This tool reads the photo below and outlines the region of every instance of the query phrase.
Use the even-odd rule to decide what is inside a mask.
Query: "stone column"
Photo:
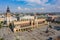
[[[31,19],[31,25],[33,28],[33,21]]]

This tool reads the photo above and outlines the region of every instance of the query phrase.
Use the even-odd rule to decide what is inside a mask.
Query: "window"
[[[19,30],[20,32],[20,29]]]
[[[41,21],[43,22],[38,22],[38,24],[41,24],[45,22],[46,21]]]
[[[19,31],[17,30],[16,30],[17,32]]]

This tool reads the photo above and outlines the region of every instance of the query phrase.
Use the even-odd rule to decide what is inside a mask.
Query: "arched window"
[[[19,30],[20,32],[20,29]]]
[[[16,30],[17,32],[19,31],[17,30]]]

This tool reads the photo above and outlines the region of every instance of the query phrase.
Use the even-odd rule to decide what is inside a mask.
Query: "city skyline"
[[[8,7],[9,5],[11,12],[60,12],[60,0],[0,0],[0,12],[6,12],[7,5]]]

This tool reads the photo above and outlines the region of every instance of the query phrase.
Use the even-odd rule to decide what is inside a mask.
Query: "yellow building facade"
[[[23,21],[14,21],[15,29],[14,27],[14,32],[26,31],[28,31],[38,27],[39,24],[45,23],[46,19],[33,19],[35,20],[31,20]]]

